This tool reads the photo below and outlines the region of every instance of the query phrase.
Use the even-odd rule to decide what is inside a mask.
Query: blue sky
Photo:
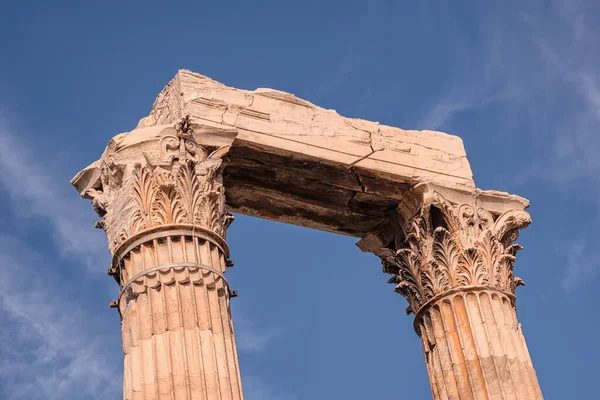
[[[528,284],[518,290],[518,312],[546,400],[597,398],[600,316],[596,302],[599,282],[600,180],[600,54],[598,50],[600,2],[571,0],[487,2],[413,1],[335,2],[331,1],[165,2],[0,1],[0,399],[100,399],[120,397],[122,358],[118,313],[107,306],[117,292],[116,284],[105,274],[110,261],[102,232],[94,229],[95,214],[69,185],[70,177],[100,155],[111,136],[134,128],[139,118],[147,115],[156,95],[180,68],[190,69],[239,88],[269,87],[287,91],[346,116],[363,118],[409,129],[437,129],[463,137],[478,187],[512,192],[531,199],[533,224],[522,233],[516,271]],[[427,399],[431,395],[419,340],[412,329],[412,318],[404,315],[405,300],[393,292],[375,257],[358,251],[354,239],[238,215],[227,236],[237,266],[228,272],[231,284],[241,295],[232,301],[246,400],[354,399],[385,398]]]

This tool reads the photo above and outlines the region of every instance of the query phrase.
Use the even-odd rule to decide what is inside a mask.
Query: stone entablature
[[[144,118],[133,131],[115,136],[110,142],[102,158],[82,171],[72,182],[83,195],[91,189],[110,193],[111,173],[118,180],[132,175],[135,164],[145,165],[145,154],[154,162],[172,154],[176,145],[171,138],[175,133],[174,125],[188,114],[194,129],[193,136],[197,144],[212,150],[229,147],[223,156],[227,206],[231,211],[358,237],[363,236],[377,226],[388,211],[394,209],[409,187],[421,182],[432,182],[451,187],[474,188],[471,171],[461,138],[440,132],[404,130],[361,119],[347,118],[290,94],[271,89],[243,90],[232,88],[199,74],[181,70],[159,95],[148,117]]]

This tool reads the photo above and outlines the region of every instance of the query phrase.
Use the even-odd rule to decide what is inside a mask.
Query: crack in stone
[[[361,189],[361,193],[366,193],[366,189],[361,179],[359,174],[354,170],[354,164],[355,164],[363,159],[367,158],[370,154],[358,160],[355,163],[354,162],[350,168],[350,172],[352,173],[356,180],[356,182]],[[353,190],[350,198],[347,203],[348,207],[350,204],[355,198],[358,192]]]
[[[366,156],[365,156],[358,160],[350,166],[350,171],[353,175],[355,178],[358,185],[361,189],[361,193],[366,193],[366,188],[362,182],[362,181],[359,174],[355,171],[354,166],[356,163],[366,158],[372,154],[374,153],[372,153]],[[347,203],[347,206],[350,206],[350,204],[355,198],[358,193],[359,192],[352,190],[352,194]]]
[[[377,151],[375,150],[374,149],[372,143],[372,132],[367,132],[369,135],[369,144],[371,151],[372,152],[368,154],[351,163],[349,167],[351,172],[354,173],[354,166],[361,161],[369,157],[375,153]]]
[[[225,124],[224,119],[225,114],[226,114],[229,109],[228,105],[223,112],[221,116],[221,124]]]
[[[351,173],[353,174],[356,179],[357,183],[361,189],[361,193],[366,193],[366,188],[363,183],[361,179],[359,174],[355,170],[355,165],[361,161],[371,156],[376,152],[373,147],[372,142],[372,132],[368,132],[369,136],[369,145],[372,152],[360,158],[352,163],[349,168]],[[357,192],[354,190],[352,195],[348,202],[348,205],[356,196]],[[378,132],[380,131],[378,128]]]
[[[375,151],[374,147],[373,146],[373,133],[371,132],[369,132],[369,145],[371,149],[372,153],[371,153],[372,155]],[[379,128],[378,127],[377,133],[380,134],[381,129]]]
[[[361,187],[361,191],[362,193],[366,193],[366,188],[362,182],[362,179],[361,179],[359,174],[353,171],[353,173],[355,176],[357,180],[358,185]]]
[[[353,169],[354,168],[356,164],[365,159],[369,157],[375,153],[374,151],[362,157],[351,163],[349,167],[351,172],[354,172]]]

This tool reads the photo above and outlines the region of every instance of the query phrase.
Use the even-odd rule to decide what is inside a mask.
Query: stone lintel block
[[[387,213],[396,209],[411,187],[422,184],[431,184],[469,192],[476,190],[462,140],[458,137],[435,131],[404,130],[357,118],[347,118],[285,92],[262,88],[251,91],[233,88],[191,71],[181,70],[159,94],[148,116],[140,120],[136,128],[130,132],[117,135],[109,143],[100,160],[80,172],[72,181],[82,196],[90,198],[90,192],[101,188],[102,170],[118,170],[124,183],[136,167],[165,156],[163,143],[175,135],[175,124],[188,114],[192,121],[195,141],[206,149],[227,148],[228,153],[224,156],[224,182],[227,195],[227,206],[232,211],[359,237],[376,228]],[[314,198],[319,192],[326,201]]]

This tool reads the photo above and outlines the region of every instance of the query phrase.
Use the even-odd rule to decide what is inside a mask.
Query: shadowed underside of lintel
[[[271,89],[243,90],[228,87],[207,77],[182,69],[158,96],[148,117],[142,119],[133,131],[118,135],[111,140],[101,159],[80,172],[72,182],[82,194],[101,185],[102,160],[110,159],[111,164],[123,166],[125,171],[156,153],[157,143],[175,132],[174,124],[188,114],[194,125],[194,137],[198,143],[208,148],[230,147],[225,159],[224,178],[227,206],[231,211],[358,237],[362,237],[380,224],[388,212],[396,208],[409,188],[424,182],[469,191],[476,189],[461,138],[440,132],[407,130],[387,126],[374,122],[340,116],[337,112],[316,106],[291,94]]]

